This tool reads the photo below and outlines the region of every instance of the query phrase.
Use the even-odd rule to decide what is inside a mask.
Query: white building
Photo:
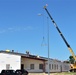
[[[0,71],[3,69],[12,69],[16,70],[17,68],[20,69],[21,67],[20,68],[21,60],[21,56],[17,55],[10,54],[4,53],[0,53]]]
[[[15,69],[13,70],[19,69],[23,69],[23,68],[27,70],[29,72],[48,72],[48,58],[38,56],[34,55],[30,55],[28,51],[26,54],[14,52],[15,51],[9,52],[11,51],[0,51],[0,73],[1,71],[1,70],[6,69]],[[49,68],[50,72],[58,72],[69,71],[70,67],[71,66],[67,63],[64,63],[58,60],[50,59]]]

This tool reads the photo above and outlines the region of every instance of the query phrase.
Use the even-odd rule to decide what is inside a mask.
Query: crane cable
[[[43,24],[42,22],[43,26],[43,36],[41,46],[46,46],[47,45],[45,40],[44,31],[44,10],[42,16],[43,14],[42,18],[43,16],[43,22],[42,20]]]

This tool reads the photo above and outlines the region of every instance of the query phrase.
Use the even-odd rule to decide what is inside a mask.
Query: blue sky
[[[18,52],[24,53],[28,50],[30,53],[31,54],[38,55],[46,57],[48,57],[48,48],[47,46],[43,46],[40,44],[47,44],[47,30],[47,18],[48,16],[45,10],[43,9],[44,5],[48,4],[48,6],[47,8],[50,13],[57,24],[59,28],[72,48],[75,54],[76,54],[76,33],[75,35],[76,29],[76,1],[74,0],[0,0],[0,50],[4,50],[8,49],[10,50],[14,50]],[[49,28],[49,39],[50,53],[50,58],[52,58],[62,60],[67,60],[71,54],[66,46],[64,42],[57,31],[50,19],[51,18],[48,18]],[[43,14],[43,16],[38,16],[39,13]],[[43,39],[44,36],[44,41]]]

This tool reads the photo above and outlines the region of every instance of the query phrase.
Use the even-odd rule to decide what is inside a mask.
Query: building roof
[[[49,59],[46,57],[39,56],[37,55],[31,55],[27,50],[26,53],[24,53],[14,52],[14,50],[10,51],[10,50],[3,51],[5,50],[0,50],[0,53],[5,53],[9,54],[18,55],[24,58],[27,58],[39,60],[47,61]],[[51,59],[49,60],[54,60],[58,62],[62,62],[59,60],[49,58]]]
[[[42,57],[36,55],[32,55],[27,52],[26,51],[26,55],[25,53],[21,53],[12,51],[9,51],[5,50],[7,51],[1,50],[0,49],[0,53],[4,53],[9,54],[18,55],[25,58],[29,58],[33,59],[42,60],[46,61],[47,59],[46,58],[42,58]]]

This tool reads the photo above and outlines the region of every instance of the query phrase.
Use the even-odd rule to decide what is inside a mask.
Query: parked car
[[[22,74],[21,70],[16,70],[15,73],[15,75],[22,75]]]
[[[26,69],[20,69],[22,70],[18,69],[16,71],[14,70],[2,70],[0,74],[1,75],[28,75],[28,71],[24,70]]]
[[[6,70],[6,74],[11,75],[15,75],[15,70]]]
[[[6,71],[7,70],[2,70],[0,74],[1,75],[5,75]]]
[[[15,71],[13,70],[2,70],[0,74],[1,75],[15,75]]]
[[[24,70],[26,69],[20,69],[22,70],[19,69],[15,71],[15,75],[28,75],[28,71]]]

